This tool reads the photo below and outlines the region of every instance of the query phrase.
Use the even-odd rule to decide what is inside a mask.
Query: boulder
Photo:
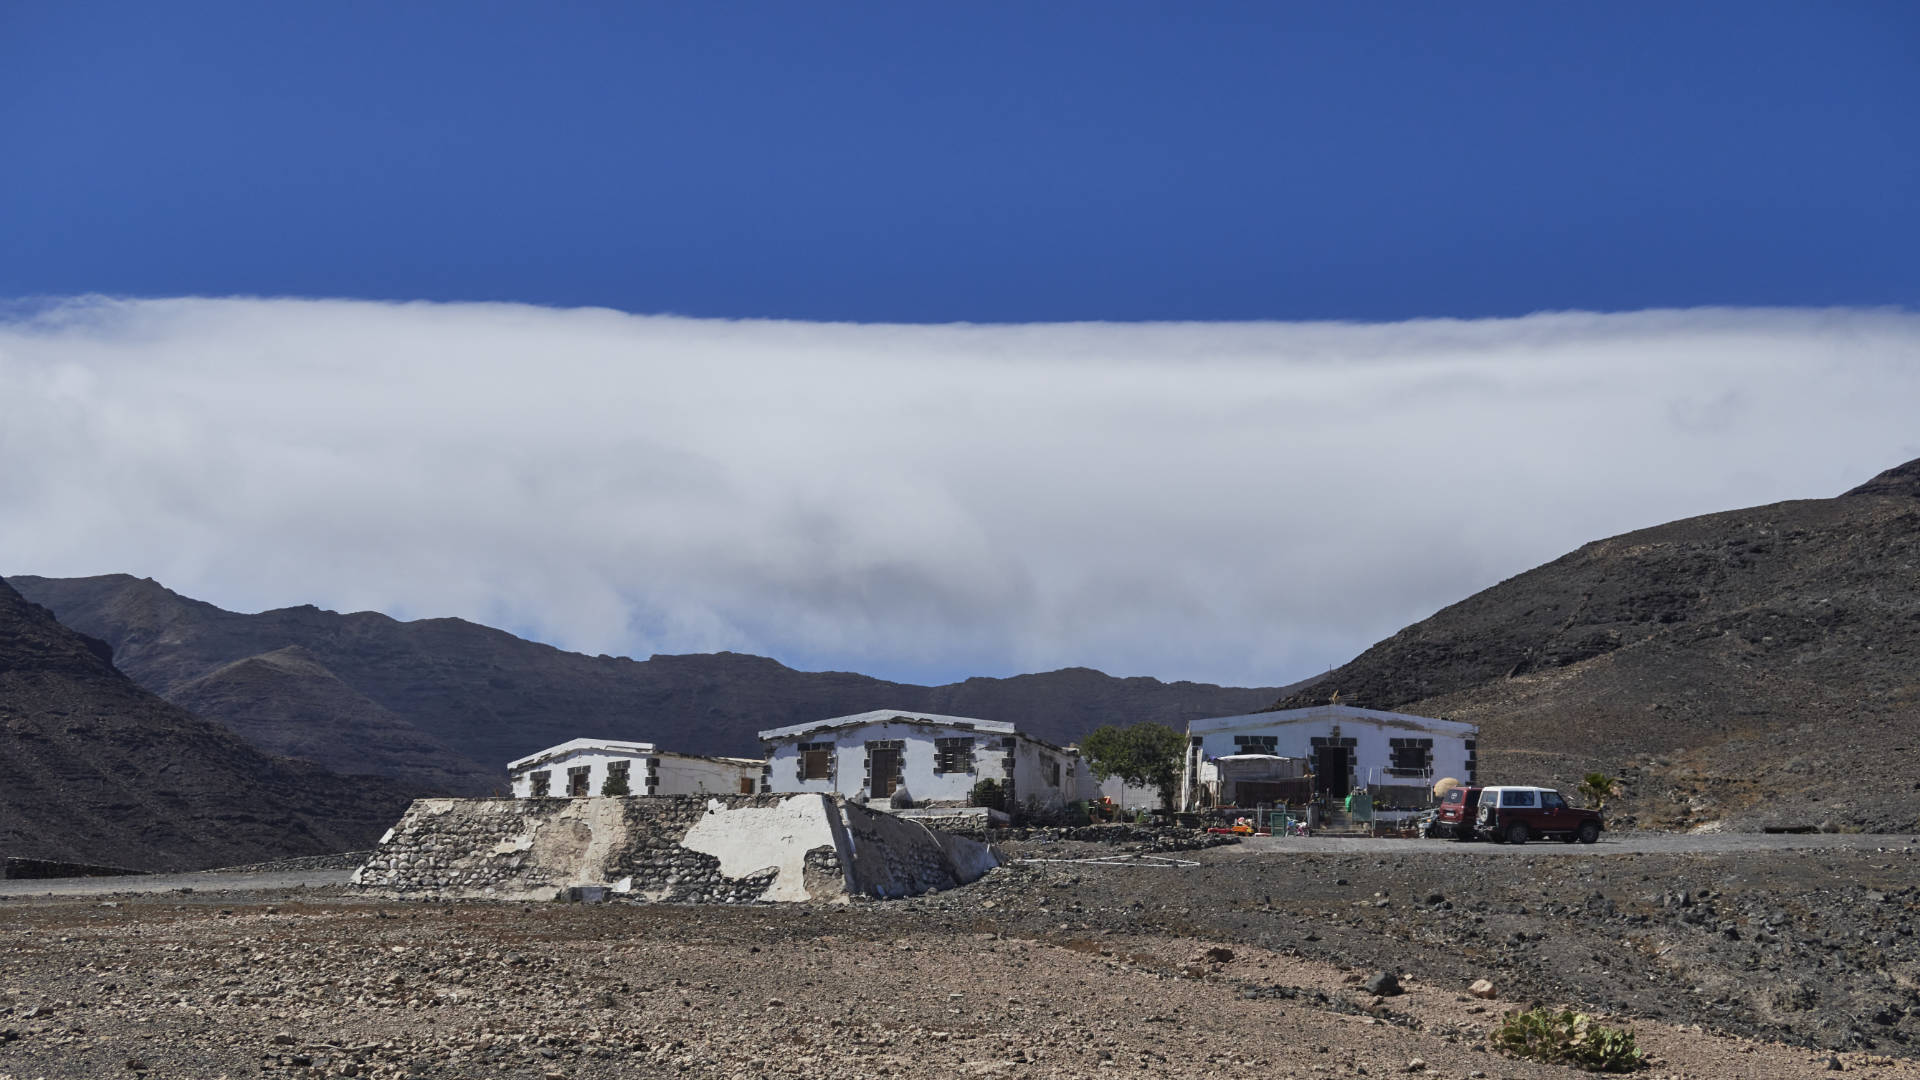
[[[1382,997],[1393,996],[1404,993],[1398,978],[1394,973],[1381,971],[1368,978],[1363,985],[1363,989],[1368,993]]]

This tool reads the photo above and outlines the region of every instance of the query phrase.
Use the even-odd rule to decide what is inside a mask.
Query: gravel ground
[[[346,885],[351,868],[319,870],[217,872],[53,879],[0,880],[0,900],[55,896],[60,897],[93,896],[108,898],[163,893],[224,893],[318,888]]]
[[[1474,855],[1505,857],[1563,854],[1570,855],[1667,853],[1674,854],[1822,850],[1863,850],[1920,848],[1920,837],[1903,834],[1776,834],[1720,832],[1670,833],[1632,831],[1603,834],[1595,846],[1538,840],[1518,846],[1508,844],[1322,836],[1307,838],[1279,837],[1254,837],[1243,840],[1240,849],[1249,853],[1376,853],[1383,852],[1455,856]]]
[[[1920,1035],[1912,856],[1881,841],[1834,846],[1681,853],[1532,845],[1499,856],[1444,859],[1387,841],[1357,849],[1261,852],[1250,845],[1171,854],[1155,866],[1022,861],[964,889],[920,898],[832,907],[373,903],[338,885],[133,895],[19,896],[0,904],[0,1077],[687,1077],[1046,1076],[1305,1077],[1397,1074],[1527,1078],[1577,1075],[1489,1053],[1483,1037],[1502,1009],[1535,1000],[1590,1008],[1633,1027],[1657,1060],[1646,1076],[1807,1077],[1836,1065],[1875,1076],[1920,1076],[1907,1040]],[[1070,860],[1124,855],[1124,845],[1057,842],[1008,845],[1015,856]],[[1376,999],[1360,984],[1381,969],[1400,973],[1408,992]],[[1481,1002],[1463,992],[1478,977],[1495,982],[1499,999]]]

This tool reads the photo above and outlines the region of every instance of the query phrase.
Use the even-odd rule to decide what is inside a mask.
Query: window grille
[[[1431,738],[1393,738],[1389,740],[1391,766],[1387,771],[1390,775],[1400,777],[1424,776],[1431,769],[1433,757]]]
[[[935,773],[972,773],[974,769],[974,752],[975,740],[971,737],[936,738],[935,767]]]

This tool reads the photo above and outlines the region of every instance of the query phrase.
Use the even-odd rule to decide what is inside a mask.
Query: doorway
[[[871,795],[877,798],[891,797],[897,787],[900,779],[902,750],[876,748],[869,751],[870,759]]]
[[[1351,774],[1352,748],[1340,746],[1321,746],[1315,748],[1315,765],[1317,784],[1320,795],[1344,799],[1351,791]]]

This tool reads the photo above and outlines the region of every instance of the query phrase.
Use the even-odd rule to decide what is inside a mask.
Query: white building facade
[[[1219,759],[1260,755],[1305,761],[1315,798],[1340,799],[1365,788],[1410,791],[1449,776],[1471,785],[1477,780],[1477,726],[1469,723],[1343,705],[1331,704],[1306,708],[1200,720],[1190,723],[1181,789],[1182,807],[1193,808],[1201,801],[1207,779],[1219,776]]]
[[[519,798],[605,796],[610,780],[618,792],[622,779],[628,795],[752,794],[758,790],[764,763],[757,759],[707,757],[663,751],[651,743],[588,739],[575,739],[508,764],[512,794]]]
[[[759,732],[767,754],[763,789],[775,793],[822,792],[884,804],[903,786],[915,805],[965,806],[982,780],[992,780],[1003,790],[1006,807],[1035,812],[1056,811],[1066,803],[1099,797],[1088,764],[1077,751],[1020,734],[1010,723],[896,710],[874,711]]]

